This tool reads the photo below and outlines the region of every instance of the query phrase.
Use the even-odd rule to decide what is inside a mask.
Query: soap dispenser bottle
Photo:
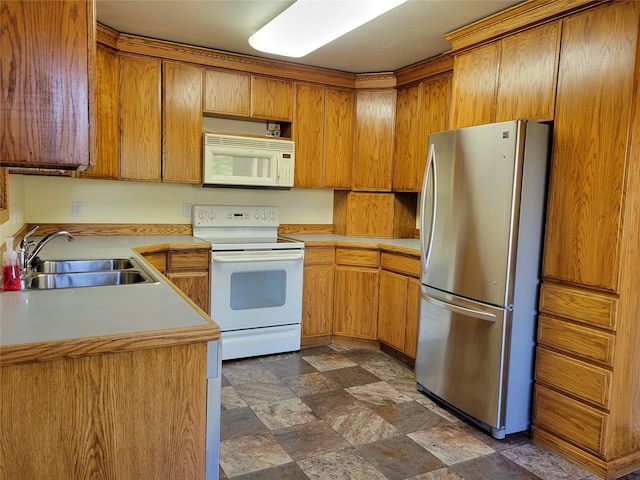
[[[3,255],[2,272],[2,291],[13,291],[21,289],[20,272],[20,267],[18,261],[18,256],[13,247],[14,238],[9,236],[6,240],[6,250]]]

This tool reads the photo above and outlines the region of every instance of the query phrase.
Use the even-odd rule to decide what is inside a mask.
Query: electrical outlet
[[[183,217],[191,217],[192,205],[191,203],[183,203]]]
[[[81,201],[72,201],[72,217],[82,217],[83,213],[83,205]]]

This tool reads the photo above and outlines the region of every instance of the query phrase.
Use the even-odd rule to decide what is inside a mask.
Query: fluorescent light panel
[[[302,57],[405,2],[407,0],[297,0],[296,2],[249,38],[249,44],[257,50],[268,53],[297,58]]]

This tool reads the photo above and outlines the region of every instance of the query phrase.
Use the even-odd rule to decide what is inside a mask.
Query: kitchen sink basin
[[[100,259],[66,260],[48,260],[40,261],[34,264],[32,270],[35,273],[58,273],[81,272],[110,271],[131,269],[137,267],[133,260],[128,258],[118,258],[116,259]]]
[[[150,277],[137,270],[129,270],[125,271],[80,272],[68,273],[41,273],[31,275],[25,282],[25,288],[30,289],[54,289],[99,286],[124,285],[155,282]]]
[[[51,260],[37,261],[32,268],[31,274],[23,282],[23,289],[38,290],[121,285],[128,285],[148,283],[158,283],[134,258],[117,258],[115,259]]]

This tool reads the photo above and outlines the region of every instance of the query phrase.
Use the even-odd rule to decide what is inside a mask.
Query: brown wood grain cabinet
[[[9,202],[8,179],[9,176],[7,168],[0,168],[0,224],[1,224],[9,220]]]
[[[334,306],[335,260],[335,247],[331,246],[306,246],[305,251],[305,259],[303,285],[302,330],[302,345],[309,345],[328,344],[332,333]]]
[[[81,177],[117,180],[119,176],[120,161],[119,98],[119,63],[117,51],[98,43],[96,50],[96,118],[97,132],[95,164],[91,169],[79,172]]]
[[[251,102],[250,96],[251,78],[250,74],[238,72],[229,72],[211,69],[206,69],[204,76],[203,109],[204,113],[244,117],[249,117]]]
[[[352,190],[371,191],[391,191],[391,182],[393,155],[393,139],[395,127],[396,94],[395,90],[357,90],[356,95],[356,112],[354,146],[354,158],[352,170]]]
[[[327,86],[325,96],[324,147],[324,168],[323,175],[325,188],[337,190],[344,190],[351,188],[351,173],[353,160],[354,138],[355,103],[355,94],[353,90],[344,89]]]
[[[373,340],[377,340],[378,279],[379,251],[375,249],[336,247],[336,258],[333,335],[345,336]]]
[[[425,169],[428,145],[428,137],[430,133],[446,130],[448,121],[451,75],[446,74],[406,87],[397,90],[396,118],[393,170],[393,191],[410,191],[419,192],[422,187],[423,173]]]
[[[120,178],[126,180],[151,181],[161,181],[161,60],[134,55],[122,54],[119,57],[120,62],[119,76],[120,100]]]
[[[287,122],[292,122],[293,118],[293,81],[255,75],[251,75],[251,89],[250,116],[253,118]]]
[[[416,347],[416,339],[418,320],[419,296],[419,287],[420,261],[419,257],[398,254],[382,251],[380,265],[378,327],[378,340],[415,359]]]
[[[640,468],[640,388],[637,380],[640,369],[640,325],[638,321],[640,273],[640,188],[640,123],[637,100],[640,3],[632,1],[609,3],[566,17],[563,21],[555,113],[554,134],[547,214],[538,336],[539,344],[532,431],[534,441],[572,460],[607,480]]]
[[[162,67],[162,181],[167,182],[190,184],[201,184],[202,178],[202,68],[191,65],[164,61]]]
[[[152,347],[142,350],[90,355],[60,360],[0,366],[0,425],[2,477],[8,479],[69,479],[73,478],[164,479],[205,478],[205,454],[207,383],[207,345],[203,342],[169,347]]]
[[[95,24],[93,0],[68,2],[34,1],[4,1],[0,2],[0,22],[2,26],[0,33],[0,83],[2,90],[0,112],[2,129],[0,133],[0,165],[56,167],[82,168],[92,165],[95,152],[94,95],[95,63]]]
[[[209,300],[210,296],[209,281],[210,248],[199,248],[197,249],[183,249],[177,250],[169,249],[167,253],[166,275],[168,279],[205,312],[209,313]]]
[[[323,149],[325,106],[325,89],[323,85],[295,83],[294,104],[293,137],[295,143],[295,163],[294,186],[301,188],[321,188],[325,185],[323,179],[324,165],[324,153]]]
[[[561,29],[561,20],[533,28],[457,55],[454,60],[454,71],[452,85],[452,96],[449,128],[458,128],[523,118],[545,121],[554,119],[554,112]]]

